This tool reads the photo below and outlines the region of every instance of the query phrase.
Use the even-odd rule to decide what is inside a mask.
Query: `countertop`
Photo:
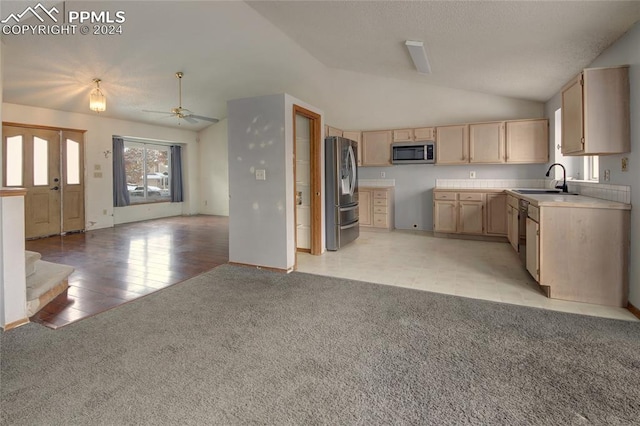
[[[555,194],[523,194],[515,192],[510,189],[505,189],[506,193],[515,197],[529,201],[532,205],[540,207],[563,207],[586,208],[631,210],[631,205],[623,203],[579,195],[566,195],[561,193]]]
[[[513,189],[526,189],[524,188],[444,188],[435,188],[434,191],[447,192],[470,192],[493,193],[505,192],[517,198],[529,201],[532,205],[540,207],[562,207],[585,208],[631,210],[631,205],[624,203],[596,198],[580,195],[563,195],[562,193],[554,194],[523,194],[515,192]],[[526,188],[529,189],[544,189],[542,188]]]

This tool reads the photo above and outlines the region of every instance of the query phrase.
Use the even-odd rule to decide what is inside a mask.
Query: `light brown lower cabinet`
[[[519,216],[518,199],[510,195],[507,195],[507,205],[506,209],[507,215],[507,237],[509,242],[516,252],[518,251],[519,235]]]
[[[433,228],[435,233],[497,236],[503,237],[507,235],[507,227],[506,194],[500,192],[490,193],[463,191],[450,191],[434,190],[433,216],[434,220]]]
[[[362,228],[370,228],[386,230],[392,230],[394,227],[394,187],[383,188],[373,187],[359,187],[359,223]]]
[[[508,226],[507,209],[507,194],[503,193],[486,193],[486,221],[485,230],[488,235],[497,235],[504,236],[508,234],[507,230]]]
[[[539,223],[529,217],[527,221],[527,268],[550,298],[621,307],[627,307],[629,246],[630,242],[630,211],[617,209],[539,206]]]
[[[367,189],[363,188],[358,189],[359,202],[358,200],[359,218],[359,222],[360,226],[372,226],[372,190]]]

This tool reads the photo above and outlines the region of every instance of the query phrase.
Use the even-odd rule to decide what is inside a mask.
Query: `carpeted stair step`
[[[68,289],[68,277],[74,271],[73,267],[67,265],[54,263],[41,260],[35,260],[35,272],[27,277],[27,313],[29,317],[36,313],[57,296]]]
[[[28,277],[34,274],[36,270],[36,262],[41,259],[41,254],[37,252],[31,251],[25,251],[26,276]]]

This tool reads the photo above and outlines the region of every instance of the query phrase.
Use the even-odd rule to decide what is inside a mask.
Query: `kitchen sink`
[[[571,193],[562,193],[561,190],[543,189],[515,189],[514,192],[522,194],[551,194],[572,195],[577,195],[579,194]]]

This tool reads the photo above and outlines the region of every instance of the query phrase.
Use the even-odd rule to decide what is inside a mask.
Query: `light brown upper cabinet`
[[[491,122],[487,123],[469,124],[469,163],[501,163],[505,162],[505,122]]]
[[[469,148],[469,125],[463,125],[444,126],[436,128],[436,164],[465,164],[469,162],[468,156]]]
[[[424,141],[435,140],[435,128],[431,127],[424,127],[426,128],[404,129],[397,129],[393,131],[393,142],[403,142]]]
[[[530,120],[506,121],[506,163],[546,163],[549,159],[549,139],[548,135],[549,125],[547,119],[534,119]]]
[[[585,69],[562,89],[562,155],[603,155],[630,152],[630,91],[628,71],[628,65],[618,67]]]
[[[359,131],[343,131],[343,137],[351,140],[355,141],[357,145],[356,154],[357,165],[362,167],[362,153],[361,132]]]
[[[366,131],[362,132],[362,166],[391,166],[391,144],[393,139],[391,130],[383,130],[379,131]]]
[[[333,136],[342,137],[343,135],[343,131],[339,129],[326,125],[325,128],[325,137],[329,137]]]

